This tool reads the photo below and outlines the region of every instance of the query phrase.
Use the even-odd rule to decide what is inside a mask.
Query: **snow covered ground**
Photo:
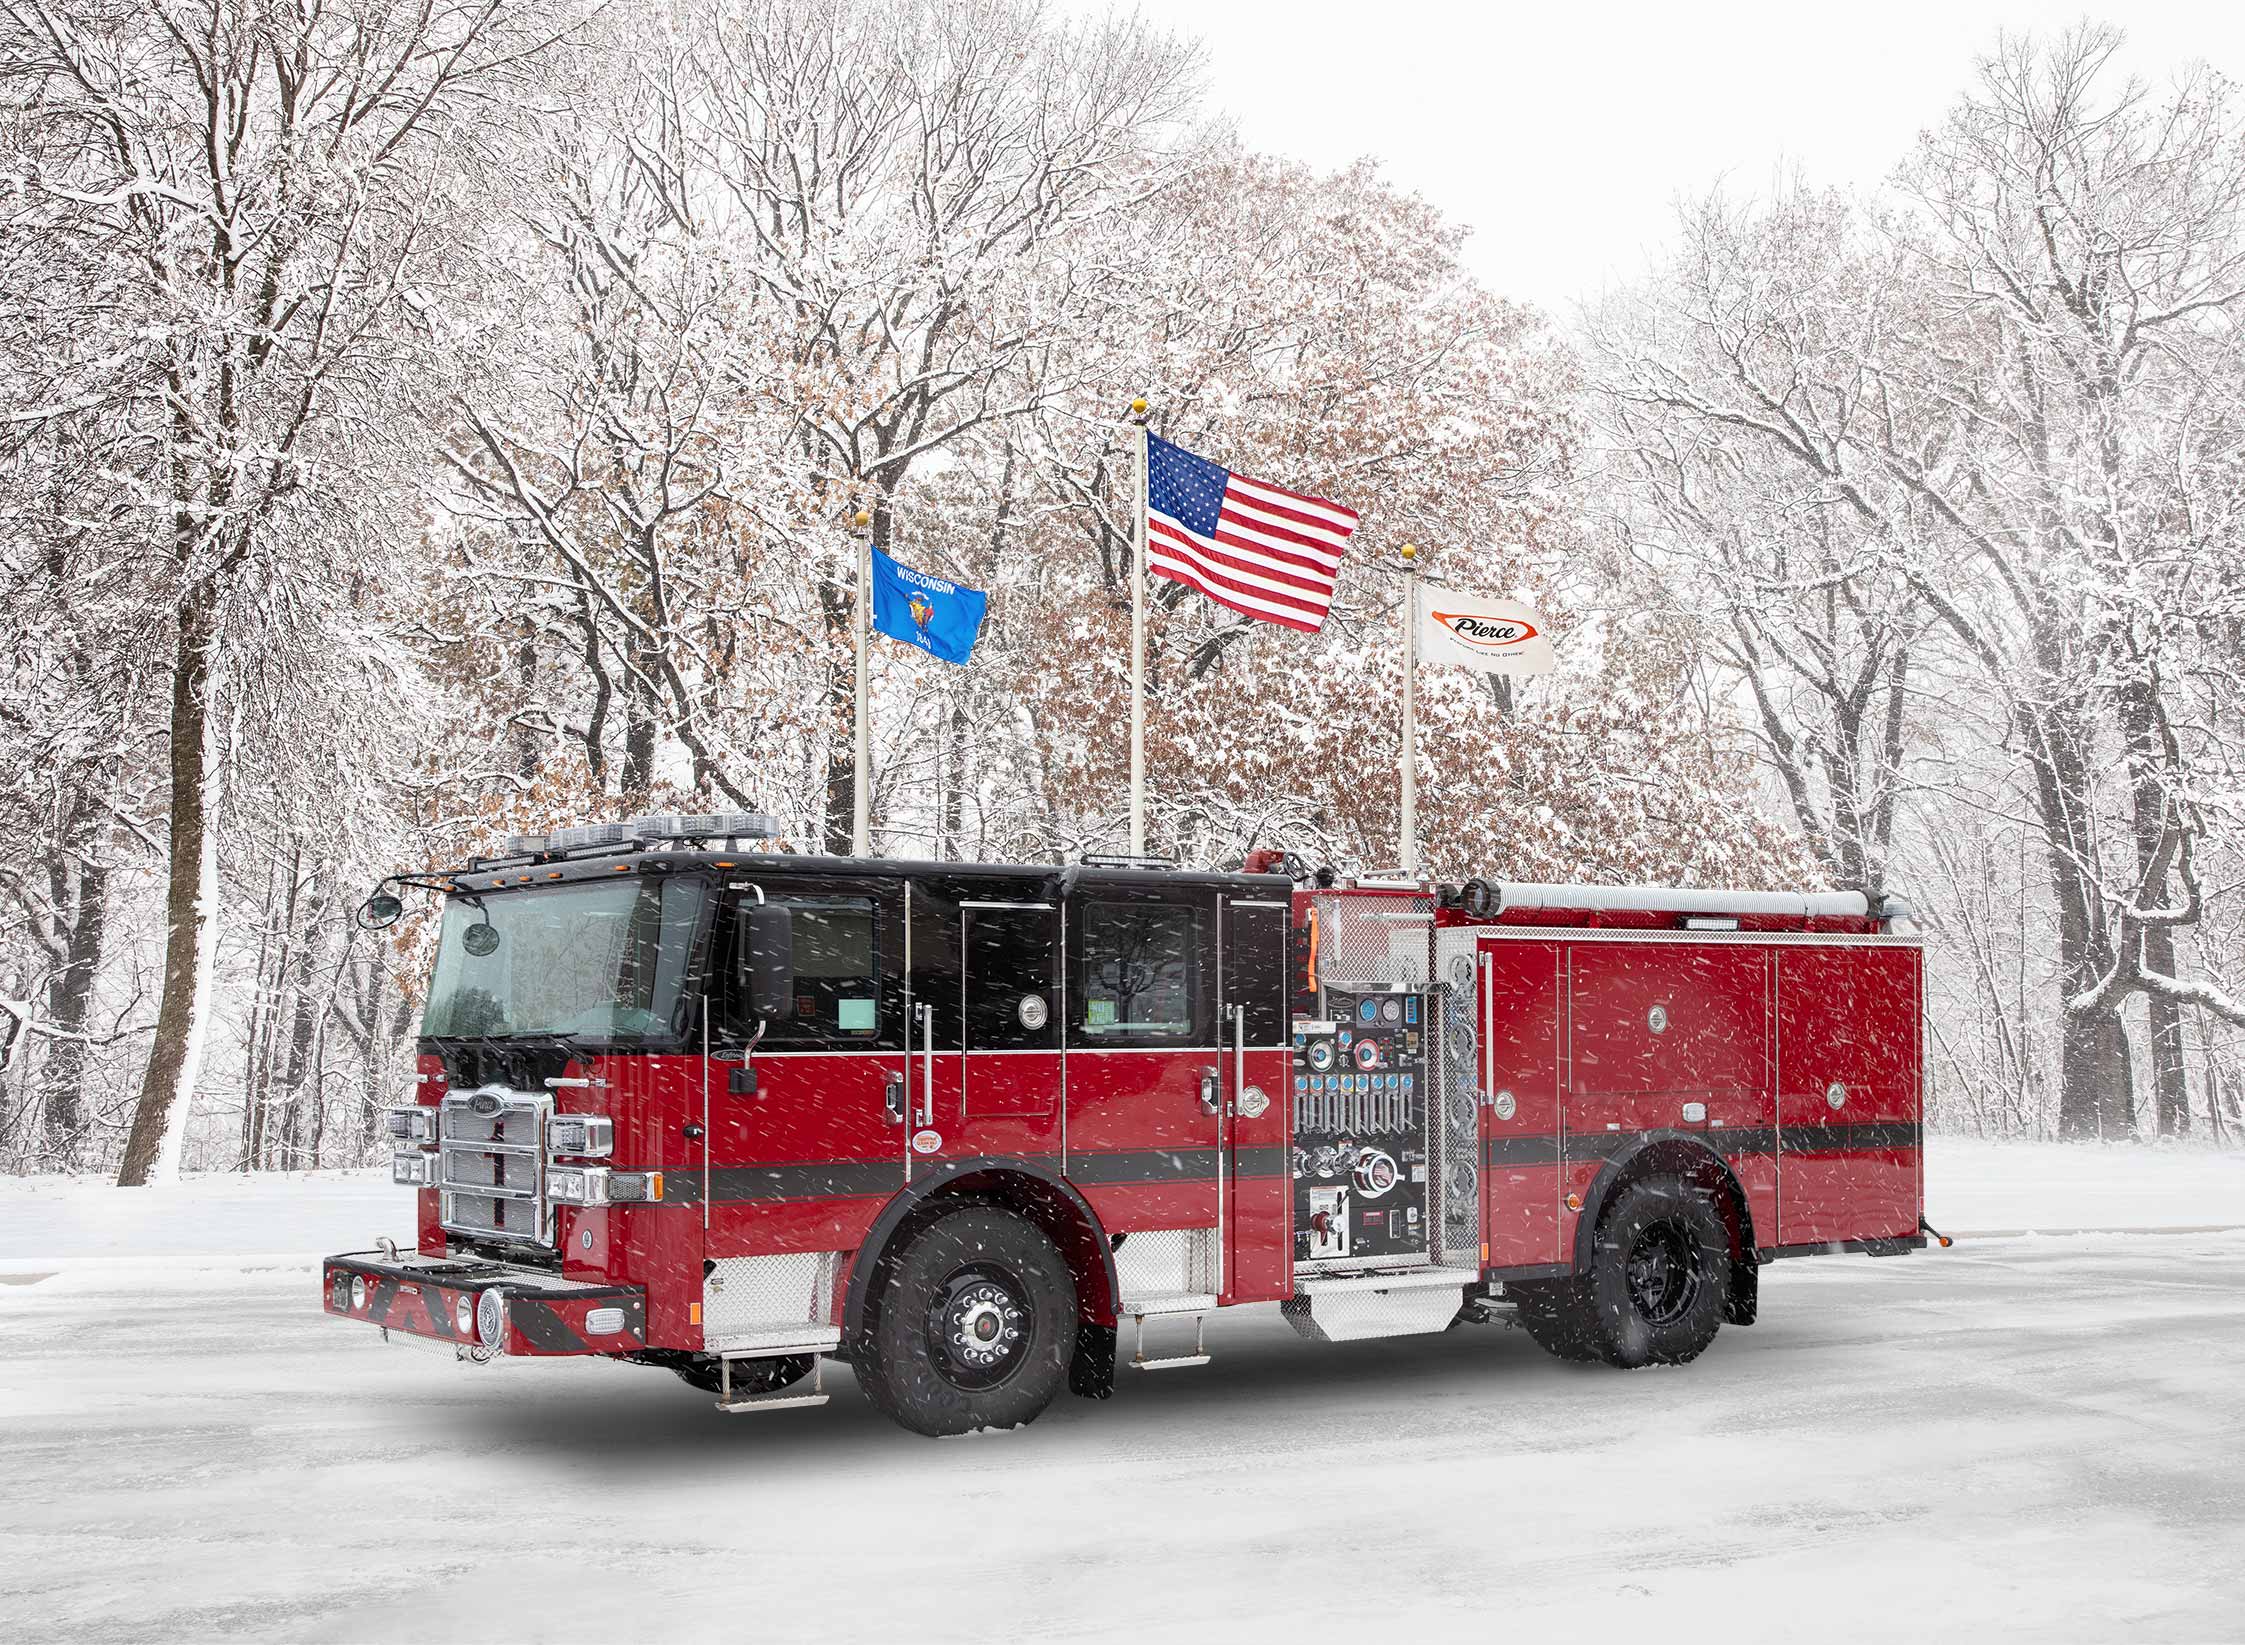
[[[1499,1327],[1337,1348],[1301,1344],[1270,1309],[1213,1322],[1209,1368],[1133,1377],[1103,1406],[1066,1398],[1031,1430],[936,1444],[889,1427],[838,1373],[827,1408],[729,1419],[661,1372],[595,1363],[463,1367],[320,1316],[310,1258],[406,1227],[402,1193],[372,1177],[203,1181],[131,1194],[83,1184],[0,1183],[0,1638],[65,1639],[1231,1639],[1372,1631],[1391,1639],[1598,1637],[1924,1640],[2233,1640],[2245,1636],[2245,1232],[1992,1238],[1916,1258],[1788,1261],[1765,1274],[1761,1325],[1730,1331],[1694,1366],[1629,1374],[1559,1364]],[[1934,1144],[1930,1215],[1958,1229],[2245,1225],[2245,1160],[2222,1153]]]

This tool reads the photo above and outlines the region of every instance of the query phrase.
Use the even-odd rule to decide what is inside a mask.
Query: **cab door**
[[[955,1140],[968,1154],[1058,1157],[1061,1068],[1059,1009],[1060,913],[1052,901],[966,899],[960,903],[962,1082]]]
[[[1281,1299],[1292,1294],[1292,1212],[1290,1067],[1289,974],[1292,905],[1285,898],[1223,896],[1218,900],[1221,970],[1219,1160],[1224,1186],[1218,1292],[1226,1302]]]
[[[1061,1149],[1059,992],[1061,939],[1060,912],[1036,880],[945,874],[915,879],[910,893],[910,1169],[915,1176],[948,1161],[991,1156],[1022,1158],[1057,1171]]]

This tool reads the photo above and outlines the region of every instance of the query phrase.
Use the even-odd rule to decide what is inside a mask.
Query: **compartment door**
[[[1778,953],[1779,1244],[1795,1245],[1909,1235],[1916,1232],[1921,1132],[1919,1122],[1919,970],[1923,954],[1913,947],[1787,946]]]
[[[1560,1154],[1559,949],[1554,943],[1484,938],[1477,945],[1478,1010],[1477,1047],[1481,1058],[1484,1267],[1545,1266],[1559,1261]]]

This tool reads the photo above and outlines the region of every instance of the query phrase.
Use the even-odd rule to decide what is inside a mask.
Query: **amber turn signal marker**
[[[702,1303],[694,1302],[689,1304],[690,1323],[697,1326],[702,1324]]]
[[[1582,1196],[1578,1193],[1571,1193],[1566,1196],[1565,1202],[1569,1211],[1578,1213],[1582,1210],[1583,1204]]]

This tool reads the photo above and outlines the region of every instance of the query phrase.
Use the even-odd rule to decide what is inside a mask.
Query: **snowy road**
[[[0,1639],[761,1639],[1273,1638],[1379,1629],[1382,1638],[1865,1639],[2240,1639],[2245,1626],[2245,1234],[1992,1240],[1939,1255],[1784,1262],[1765,1274],[1763,1324],[1725,1333],[1697,1365],[1631,1374],[1557,1364],[1509,1329],[1336,1348],[1300,1344],[1273,1311],[1214,1324],[1209,1368],[1134,1377],[1104,1406],[1066,1398],[1029,1431],[937,1444],[892,1429],[840,1374],[826,1409],[727,1419],[662,1372],[592,1363],[466,1368],[320,1316],[310,1266],[293,1257],[167,1267],[92,1253],[42,1278],[20,1261],[0,1286]]]

